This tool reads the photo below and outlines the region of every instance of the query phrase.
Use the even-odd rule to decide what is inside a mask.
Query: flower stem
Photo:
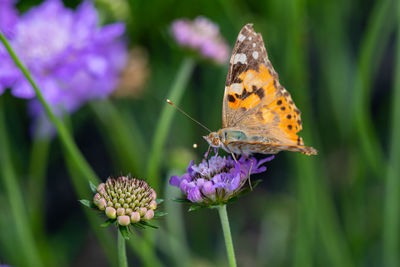
[[[160,189],[159,182],[159,172],[161,160],[163,156],[162,152],[165,141],[170,127],[175,110],[165,103],[160,116],[155,133],[153,140],[152,147],[148,162],[147,175],[149,183],[156,191]],[[178,73],[174,82],[168,94],[169,98],[174,101],[175,104],[179,104],[182,97],[187,84],[195,66],[195,61],[191,58],[185,58],[180,67]]]
[[[361,45],[356,78],[353,88],[354,93],[352,106],[354,107],[354,122],[352,126],[356,131],[356,137],[360,145],[356,148],[363,152],[359,154],[364,158],[362,158],[377,176],[380,177],[382,173],[381,172],[385,165],[384,161],[385,157],[378,139],[375,126],[371,120],[370,108],[371,90],[379,64],[376,64],[381,58],[389,40],[395,24],[393,13],[394,11],[393,4],[397,1],[385,0],[383,1],[376,1],[372,10]]]
[[[34,81],[30,73],[22,63],[13,50],[5,37],[0,30],[0,39],[3,44],[15,63],[25,76],[32,86],[36,94],[36,96],[43,106],[45,110],[47,116],[56,128],[58,132],[60,139],[76,165],[77,165],[86,178],[90,181],[97,184],[99,180],[97,176],[86,160],[80,152],[68,131],[63,123],[53,112],[51,108],[46,101],[37,85]]]
[[[80,186],[77,186],[78,182],[78,178],[83,177],[95,184],[99,183],[99,179],[79,150],[67,128],[61,120],[57,117],[56,117],[51,108],[46,101],[37,85],[34,81],[30,73],[22,63],[13,50],[2,32],[0,30],[0,40],[3,44],[15,63],[32,86],[36,94],[36,96],[43,106],[47,116],[56,128],[61,141],[67,154],[66,159],[70,161],[81,175],[71,177],[74,182],[75,189],[80,197],[87,197],[88,188],[84,189],[81,181],[79,181]],[[91,226],[103,247],[105,247],[105,251],[111,264],[114,262],[114,254],[108,247],[112,245],[110,237],[105,232],[98,229],[99,221],[100,220],[85,211]],[[33,250],[33,245],[28,246]]]
[[[232,267],[237,266],[235,256],[233,244],[231,235],[229,223],[226,207],[226,205],[222,205],[218,207],[218,211],[222,226],[226,247],[229,264],[230,267]]]
[[[3,102],[0,97],[0,170],[0,174],[3,181],[4,188],[8,198],[11,210],[11,219],[10,223],[14,223],[17,234],[20,247],[14,249],[19,251],[24,259],[24,265],[39,266],[43,266],[42,260],[40,259],[39,255],[32,231],[29,226],[28,221],[26,218],[27,211],[24,205],[24,201],[21,190],[18,186],[18,182],[17,175],[13,166],[9,150],[9,142],[6,129],[4,112],[3,110]]]
[[[122,173],[131,173],[140,177],[144,175],[142,166],[145,158],[146,152],[144,139],[140,131],[138,131],[139,127],[135,122],[134,118],[131,117],[128,121],[124,115],[110,100],[106,99],[101,101],[93,101],[90,105],[99,122],[99,127],[104,139],[110,146],[110,148],[116,157],[116,165]]]
[[[383,231],[383,266],[399,266],[399,257],[398,253],[400,245],[399,238],[399,229],[400,219],[399,215],[400,187],[400,168],[399,164],[400,154],[400,142],[399,138],[400,132],[400,26],[400,2],[397,5],[397,22],[398,26],[397,31],[397,50],[394,87],[392,110],[392,122],[390,154],[386,175],[386,190],[384,206],[384,221],[382,229]]]
[[[125,239],[122,235],[120,231],[118,229],[118,266],[121,267],[126,267],[128,266],[126,252],[126,246]]]

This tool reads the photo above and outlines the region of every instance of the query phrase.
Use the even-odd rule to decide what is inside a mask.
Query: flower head
[[[144,181],[123,176],[115,179],[110,177],[105,183],[98,184],[97,191],[93,199],[93,203],[99,210],[104,211],[105,214],[109,219],[117,221],[120,226],[127,226],[133,223],[137,223],[141,221],[149,220],[154,217],[154,211],[157,207],[156,199],[157,195],[155,191]]]
[[[47,102],[52,106],[56,113],[72,112],[91,99],[107,97],[115,88],[120,72],[124,66],[126,50],[124,42],[120,39],[125,29],[124,24],[118,23],[98,27],[98,18],[96,9],[90,1],[84,1],[75,11],[64,7],[62,0],[46,0],[40,5],[33,8],[19,17],[9,38],[11,44],[17,54],[30,71],[42,92]],[[20,70],[16,68],[2,45],[0,45],[0,93],[6,88],[10,87],[14,96],[29,99],[34,98],[35,94],[33,89],[23,76]],[[30,110],[35,116],[42,111],[33,102]]]
[[[242,156],[237,162],[231,158],[231,156],[223,157],[216,155],[208,159],[204,159],[199,165],[194,165],[192,160],[187,169],[187,173],[181,176],[172,176],[169,183],[173,186],[179,187],[186,196],[189,201],[205,206],[227,203],[230,199],[236,196],[245,189],[245,185],[249,174],[261,173],[267,170],[262,164],[273,159],[274,156],[258,161],[254,158],[248,159]]]
[[[218,26],[210,20],[204,17],[200,16],[191,21],[187,19],[178,19],[173,22],[171,28],[173,35],[178,44],[196,51],[206,58],[212,59],[218,63],[223,64],[228,60],[230,49],[223,37],[220,34]]]

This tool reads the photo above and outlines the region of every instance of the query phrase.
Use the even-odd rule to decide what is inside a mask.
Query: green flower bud
[[[115,219],[116,217],[116,210],[112,207],[107,207],[105,210],[105,212],[108,218],[109,217],[111,219]]]
[[[139,222],[140,220],[140,214],[137,212],[132,212],[130,218],[133,223]]]
[[[117,219],[119,224],[123,226],[126,226],[130,224],[130,217],[126,215],[122,215],[124,216],[119,216]]]
[[[102,198],[100,194],[98,193],[97,192],[93,199],[93,203],[96,205],[98,205],[99,200]]]
[[[151,210],[155,210],[157,208],[157,204],[156,201],[152,200],[149,205],[149,207]]]
[[[134,211],[130,208],[126,208],[125,210],[125,214],[130,215],[132,215],[130,214]]]
[[[145,220],[149,220],[153,218],[154,216],[154,210],[151,209],[147,211],[143,218]]]
[[[104,210],[107,217],[111,219],[117,219],[118,223],[125,226],[131,223],[139,222],[141,218],[148,221],[154,217],[154,211],[157,207],[156,198],[156,192],[144,181],[139,180],[135,178],[119,177],[118,179],[110,178],[104,183],[97,185],[97,192],[94,197],[93,200],[99,210]]]
[[[142,218],[145,214],[146,214],[147,210],[146,208],[142,207],[140,208],[139,209],[139,213]]]
[[[104,210],[106,208],[107,204],[106,200],[103,198],[102,198],[98,201],[98,205],[97,205],[100,210]]]
[[[118,217],[119,216],[125,215],[125,209],[123,208],[118,208],[116,212]]]

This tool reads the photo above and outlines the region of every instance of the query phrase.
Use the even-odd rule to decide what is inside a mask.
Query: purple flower
[[[192,160],[190,163],[186,173],[180,177],[178,176],[172,176],[170,179],[170,185],[180,188],[187,198],[192,202],[208,206],[215,204],[224,204],[233,197],[244,190],[249,173],[251,174],[260,173],[266,171],[266,167],[261,165],[275,157],[273,156],[258,161],[254,158],[249,159],[242,157],[236,162],[229,156],[223,157],[216,155],[209,159],[205,159],[197,165],[194,165]]]
[[[176,20],[172,23],[171,28],[174,37],[179,44],[199,52],[202,56],[213,60],[220,64],[224,63],[228,60],[230,49],[223,37],[221,36],[217,25],[205,17],[199,16],[192,21],[185,19],[180,19]]]
[[[21,16],[15,24],[12,33],[9,37],[10,42],[15,51],[30,71],[42,92],[46,100],[58,114],[74,111],[91,99],[107,97],[116,87],[119,75],[125,65],[126,49],[125,43],[120,39],[125,30],[124,24],[116,23],[100,27],[98,25],[97,11],[91,2],[86,1],[79,5],[76,11],[64,7],[61,0],[47,0],[40,5],[33,8]],[[16,68],[2,45],[0,45],[0,94],[6,88],[10,88],[13,95],[17,97],[31,99],[35,97],[35,93],[33,89],[23,76],[20,70]],[[42,112],[41,107],[37,104],[36,100],[32,100],[29,109],[34,117]],[[0,19],[3,11],[0,3]]]
[[[18,12],[16,8],[14,6],[15,0],[0,0],[0,30],[4,33],[7,38],[11,38],[13,34],[14,28],[18,18]]]

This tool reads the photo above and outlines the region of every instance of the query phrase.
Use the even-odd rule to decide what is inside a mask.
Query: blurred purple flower
[[[220,64],[224,63],[228,60],[230,49],[223,37],[220,34],[218,26],[210,20],[204,17],[200,16],[191,21],[187,19],[179,19],[174,21],[171,27],[173,35],[177,42],[181,45],[197,51],[203,56],[213,60]]]
[[[100,27],[98,25],[97,11],[91,2],[85,0],[75,11],[64,7],[61,0],[47,0],[40,5],[33,8],[19,18],[9,39],[12,46],[17,54],[31,72],[46,100],[55,110],[59,115],[63,112],[72,112],[91,99],[107,97],[116,87],[119,75],[125,64],[126,54],[126,45],[120,38],[126,29],[123,23],[116,23]],[[32,98],[36,95],[33,89],[23,76],[20,70],[16,68],[2,45],[0,45],[0,94],[6,88],[11,88],[12,95],[22,98]],[[41,107],[37,104],[36,100],[32,100],[30,110],[35,117],[41,113]]]
[[[192,160],[187,169],[187,173],[181,176],[172,176],[170,179],[170,185],[179,187],[186,196],[191,202],[198,203],[203,205],[224,204],[230,199],[243,191],[251,166],[251,174],[260,173],[266,171],[267,168],[261,164],[273,159],[274,156],[269,157],[259,161],[254,158],[248,159],[241,157],[236,163],[230,156],[226,157],[215,155],[209,159],[204,159],[199,165],[194,165]],[[253,165],[251,165],[253,160]]]
[[[0,0],[0,30],[4,33],[7,38],[9,38],[12,36],[15,25],[17,23],[18,17],[18,12],[14,5],[16,1],[14,0]]]

